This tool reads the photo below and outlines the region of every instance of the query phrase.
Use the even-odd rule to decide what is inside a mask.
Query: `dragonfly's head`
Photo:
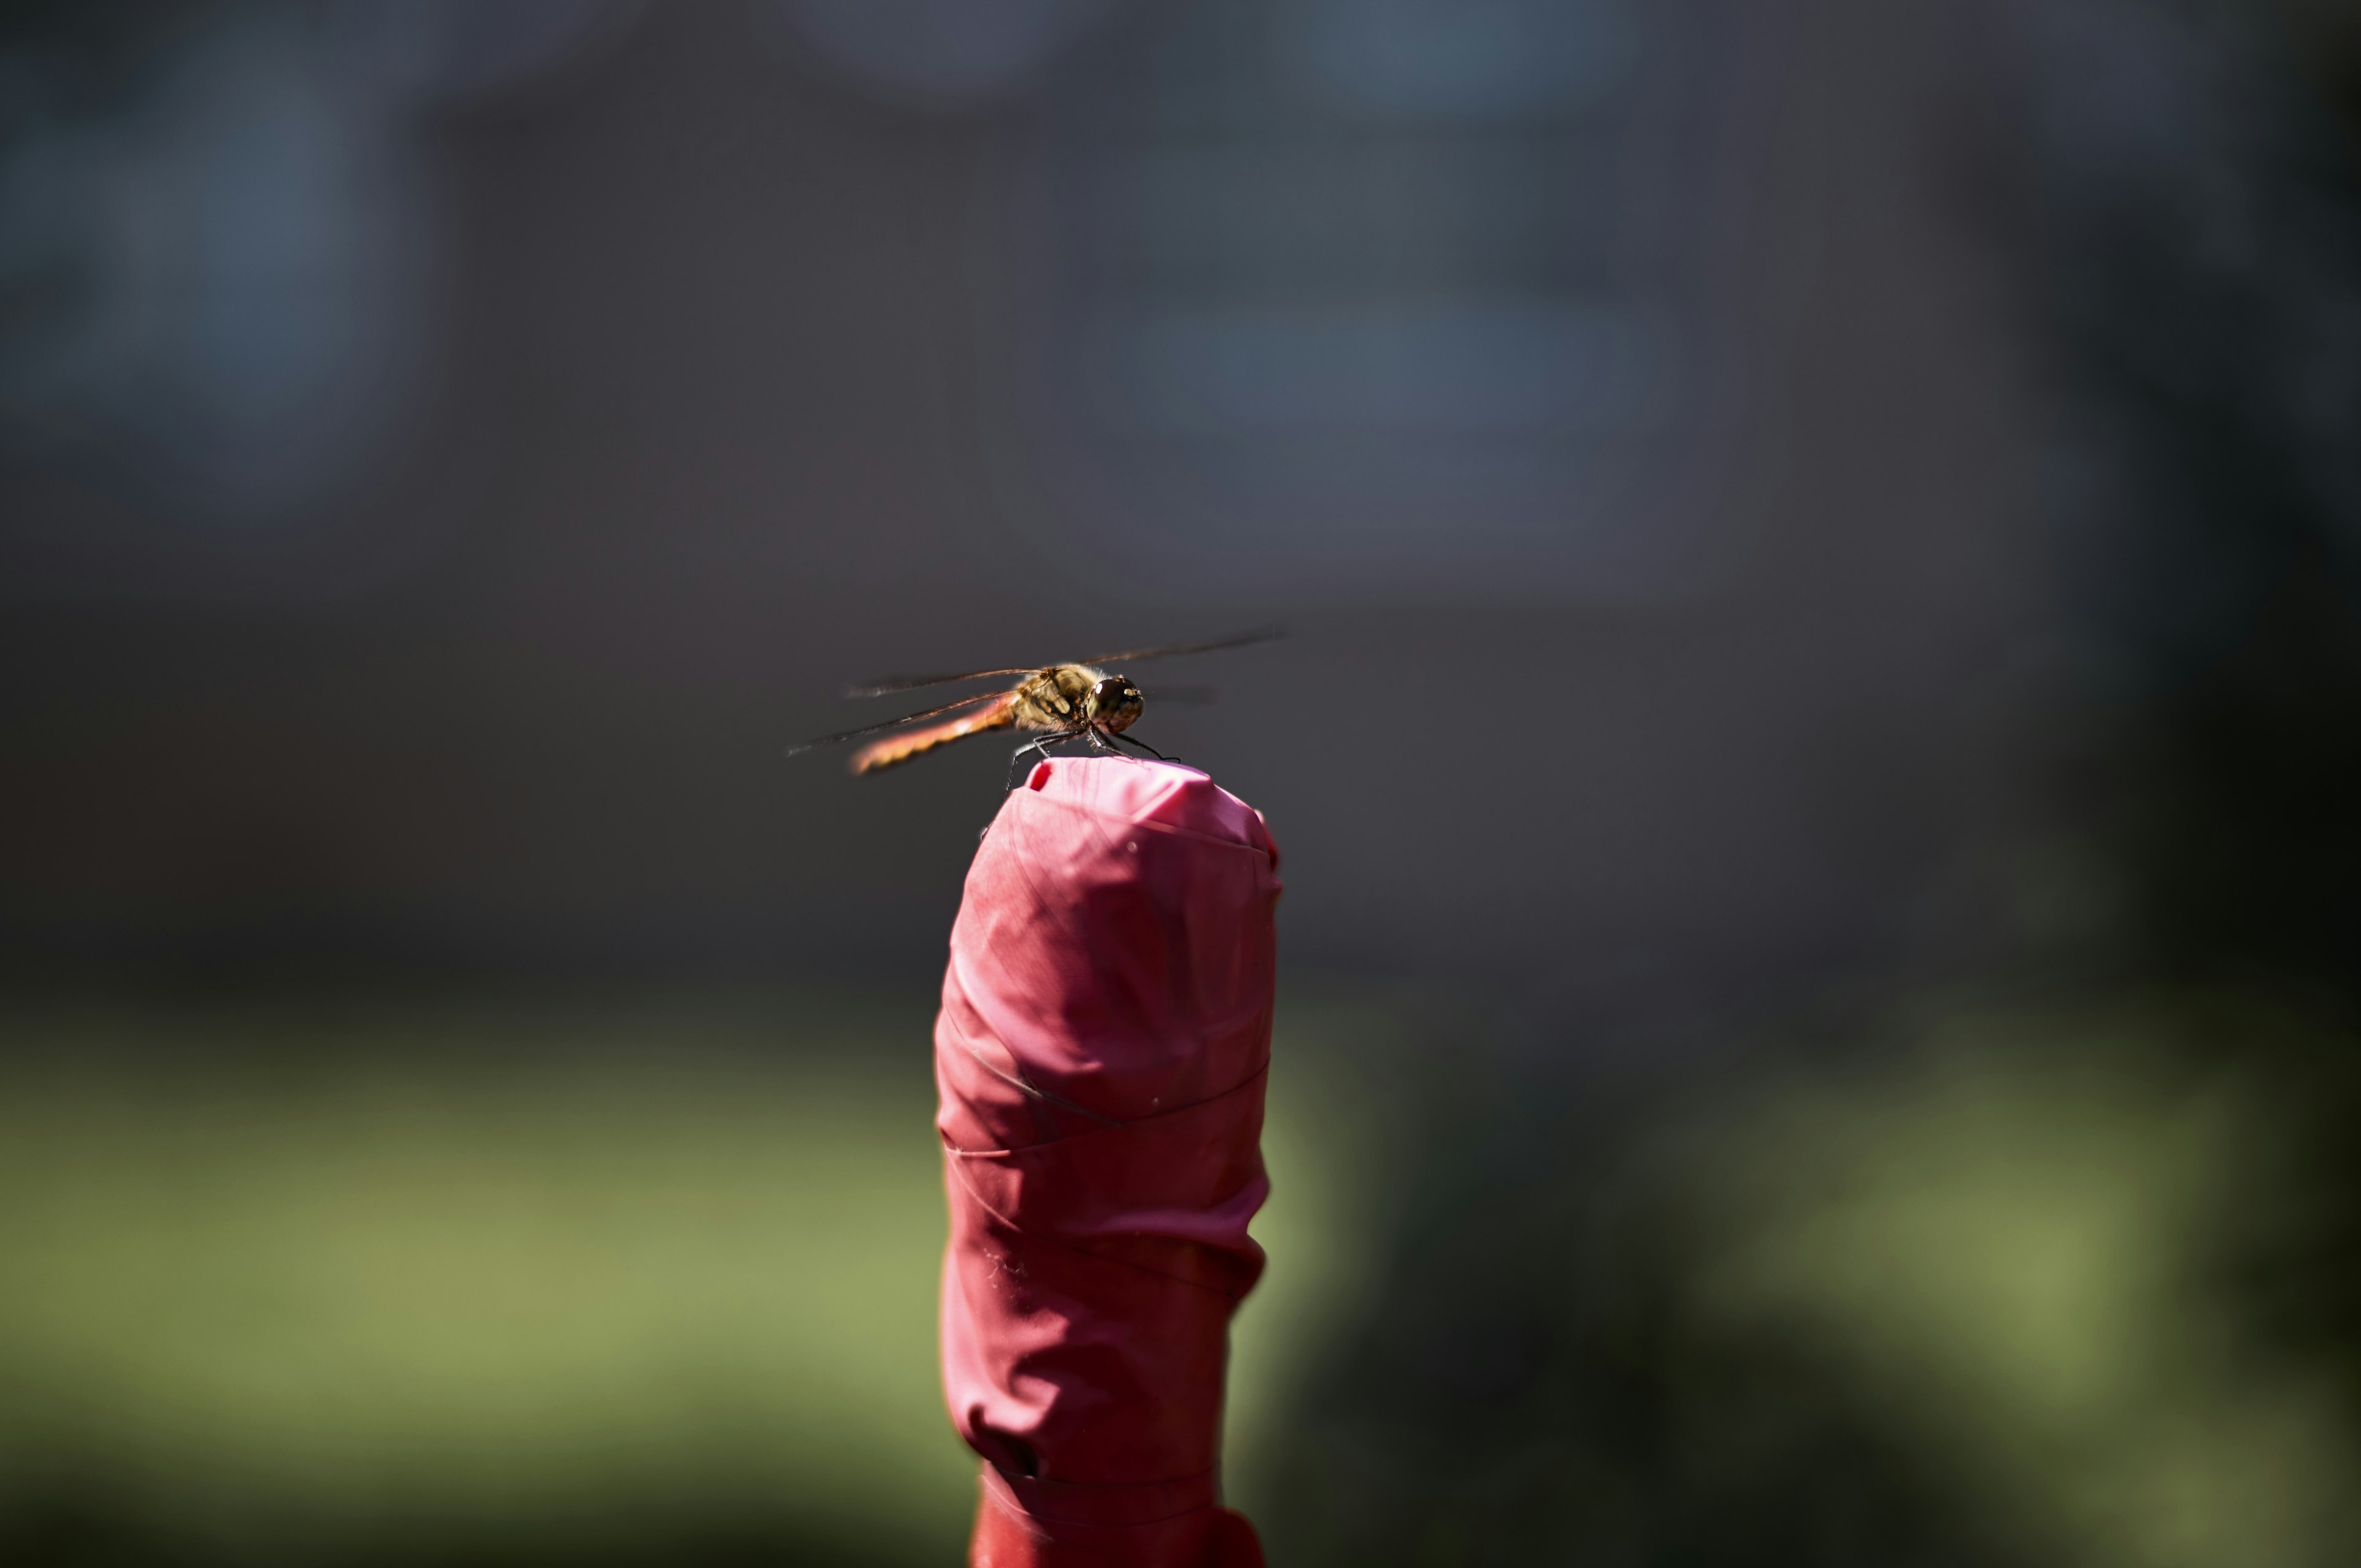
[[[1093,687],[1087,704],[1089,719],[1109,732],[1121,732],[1135,721],[1144,710],[1144,701],[1139,689],[1123,676],[1113,675],[1099,679]]]

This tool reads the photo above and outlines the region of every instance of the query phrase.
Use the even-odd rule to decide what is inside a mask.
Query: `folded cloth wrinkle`
[[[1121,758],[1046,762],[1005,801],[972,868],[947,966],[936,1056],[951,1230],[943,1278],[943,1358],[947,1399],[962,1435],[986,1461],[971,1563],[998,1568],[1222,1568],[1261,1562],[1250,1525],[1219,1505],[1218,1438],[1228,1318],[1264,1266],[1246,1227],[1268,1191],[1258,1149],[1271,1014],[1277,851],[1258,814],[1191,769]]]

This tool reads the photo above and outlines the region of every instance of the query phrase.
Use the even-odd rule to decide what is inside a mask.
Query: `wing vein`
[[[1101,654],[1080,662],[1095,666],[1118,662],[1134,662],[1228,649],[1279,639],[1285,635],[1284,628],[1266,627],[1214,641],[1191,644],[1160,646]]]
[[[968,680],[1035,674],[1041,666],[1028,666],[1021,668],[984,670],[962,673],[924,675],[895,674],[848,688],[844,695],[849,697],[868,697],[893,694],[935,685],[947,684]]]

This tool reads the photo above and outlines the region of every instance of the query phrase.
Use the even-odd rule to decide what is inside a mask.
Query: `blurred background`
[[[931,1338],[941,1220],[928,1033],[950,919],[1007,760],[994,742],[857,782],[787,743],[894,711],[833,695],[880,671],[1038,663],[1283,621],[1287,641],[1147,667],[1145,736],[1263,808],[1286,855],[1266,1281],[1236,1325],[1227,1486],[1282,1564],[2305,1568],[2361,1559],[2361,9],[2336,0],[19,0],[0,35],[0,1559],[29,1564],[952,1563],[972,1470],[939,1406]],[[1156,681],[1220,685],[1218,705],[1159,707]]]

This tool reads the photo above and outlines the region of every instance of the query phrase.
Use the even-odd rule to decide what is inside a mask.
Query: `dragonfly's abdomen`
[[[989,706],[942,722],[890,735],[860,749],[850,760],[850,770],[856,774],[871,773],[901,763],[926,752],[974,734],[1018,724],[1019,692],[1012,692]]]

